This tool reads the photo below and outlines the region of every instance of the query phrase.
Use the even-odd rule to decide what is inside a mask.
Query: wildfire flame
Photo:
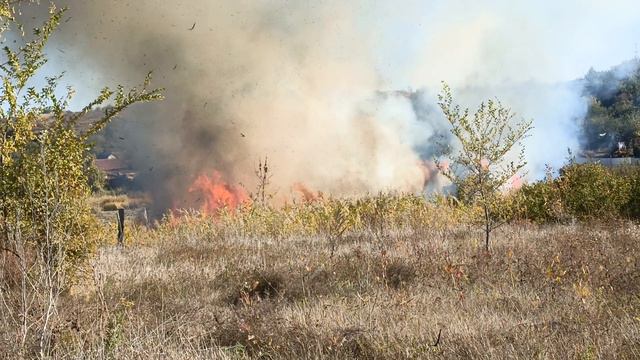
[[[444,172],[448,172],[450,169],[450,165],[449,160],[445,160],[447,159],[440,161],[436,166],[437,170]]]
[[[226,182],[220,172],[213,170],[210,175],[204,174],[199,175],[187,191],[197,197],[196,201],[200,206],[201,212],[205,214],[216,214],[220,209],[227,208],[233,209],[249,201],[249,197],[245,189],[240,186],[231,185]]]
[[[516,190],[520,189],[523,185],[524,179],[518,174],[514,174],[508,181],[509,186],[510,184],[510,189],[512,190]]]
[[[292,189],[300,194],[302,198],[305,202],[313,202],[319,200],[323,198],[323,193],[318,191],[319,192],[316,192],[310,189],[305,185],[302,183],[298,182],[298,183],[293,184]]]

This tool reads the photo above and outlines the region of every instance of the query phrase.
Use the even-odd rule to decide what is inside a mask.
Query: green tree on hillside
[[[624,78],[617,74],[624,71],[614,69],[604,72],[590,71],[585,78],[585,95],[591,99],[586,117],[582,123],[583,147],[588,150],[602,150],[615,151],[618,142],[623,142],[628,146],[635,146],[634,152],[635,156],[640,156],[640,68],[636,68],[640,63],[635,62],[626,65],[634,69]]]
[[[482,102],[472,117],[468,109],[462,110],[459,105],[454,104],[451,89],[444,83],[442,93],[438,95],[440,107],[451,126],[451,132],[457,141],[454,151],[450,156],[452,161],[451,165],[445,167],[440,163],[441,172],[457,186],[459,194],[468,202],[478,205],[482,211],[482,224],[485,235],[485,249],[489,251],[490,233],[508,220],[505,210],[504,198],[500,193],[501,188],[522,170],[526,164],[524,160],[524,148],[521,142],[532,128],[531,121],[514,122],[514,113],[495,99]],[[511,160],[512,150],[519,146],[519,153]]]
[[[66,288],[74,272],[91,253],[96,239],[96,223],[86,202],[90,192],[86,168],[90,154],[87,138],[100,130],[123,110],[133,104],[161,98],[161,91],[148,88],[150,77],[146,79],[141,87],[129,90],[104,88],[98,97],[77,114],[68,116],[68,105],[73,93],[70,88],[62,97],[56,93],[61,76],[48,78],[43,88],[32,87],[33,80],[47,60],[44,51],[47,42],[59,24],[64,12],[52,5],[49,18],[29,35],[23,34],[21,26],[15,18],[21,6],[30,6],[28,1],[1,0],[0,5],[0,36],[4,41],[9,32],[19,37],[12,47],[6,45],[2,50],[3,57],[0,61],[1,92],[0,97],[0,257],[0,297],[9,314],[5,318],[14,320],[15,342],[21,349],[36,348],[38,356],[46,356],[51,344],[51,334],[54,327],[58,297]],[[99,120],[83,133],[76,132],[74,125],[89,111],[101,105],[108,105]]]

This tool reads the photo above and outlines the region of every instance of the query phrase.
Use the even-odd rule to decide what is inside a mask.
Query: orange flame
[[[523,185],[523,183],[524,179],[518,174],[514,174],[508,181],[508,185],[509,184],[511,190],[516,190],[520,189]]]
[[[201,204],[200,208],[203,214],[214,214],[219,210],[225,208],[234,209],[249,201],[249,197],[244,189],[240,186],[231,185],[224,181],[222,174],[214,170],[210,176],[205,174],[199,175],[188,190],[192,194],[198,196],[196,202]]]
[[[450,168],[450,164],[448,159],[447,161],[446,159],[441,161],[436,165],[437,170],[444,172],[448,172]]]
[[[423,160],[418,163],[418,167],[419,167],[422,173],[423,187],[426,187],[433,177],[436,176],[439,171],[443,171],[444,163],[448,168],[448,162],[445,161],[440,163],[427,160]]]
[[[303,200],[306,202],[313,202],[319,200],[323,198],[323,193],[319,191],[315,192],[307,187],[307,186],[303,184],[298,182],[293,185],[293,190],[301,194]]]

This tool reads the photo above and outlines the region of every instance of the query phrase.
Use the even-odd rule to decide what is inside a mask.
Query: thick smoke
[[[117,4],[98,2],[70,2],[70,19],[55,42],[56,46],[66,48],[94,79],[96,84],[139,79],[148,69],[154,69],[159,86],[166,87],[166,101],[141,107],[127,117],[136,119],[126,130],[128,154],[140,169],[154,169],[142,172],[142,178],[163,206],[181,206],[172,202],[183,194],[196,175],[214,169],[221,171],[229,181],[252,187],[253,171],[260,157],[269,156],[273,187],[281,193],[290,193],[292,184],[301,183],[311,189],[340,194],[352,194],[385,190],[420,191],[424,184],[424,172],[410,137],[417,125],[408,100],[403,98],[375,102],[375,91],[381,84],[373,62],[372,48],[353,23],[355,9],[334,3],[308,8],[282,4],[258,5],[254,2],[221,5],[208,1],[163,4],[137,0]]]
[[[58,2],[71,10],[49,49],[52,59],[50,71],[70,70],[68,80],[79,90],[78,105],[89,100],[88,94],[105,84],[135,85],[150,69],[154,71],[156,84],[166,88],[166,101],[138,107],[127,114],[124,148],[141,173],[141,178],[161,206],[174,206],[196,175],[212,169],[220,170],[230,182],[253,186],[253,171],[260,157],[270,157],[273,188],[287,196],[293,184],[302,183],[312,189],[343,195],[384,190],[421,191],[427,178],[421,160],[433,158],[436,140],[448,131],[434,101],[442,79],[452,84],[461,103],[473,106],[486,97],[498,96],[524,118],[533,118],[536,129],[527,145],[531,173],[538,173],[545,163],[557,164],[576,143],[576,124],[587,108],[579,90],[567,81],[583,75],[590,66],[607,67],[633,53],[632,43],[627,50],[611,40],[638,36],[636,12],[620,9],[637,7],[630,1],[585,5],[577,0],[555,4],[543,2],[534,5],[500,0],[480,5],[477,1],[406,1],[402,4],[361,1],[292,2],[288,1],[180,1],[122,0],[117,2],[68,0]],[[614,27],[594,26],[589,21],[613,14]]]

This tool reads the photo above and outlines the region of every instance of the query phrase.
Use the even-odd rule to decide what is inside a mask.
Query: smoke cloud
[[[482,99],[497,96],[524,118],[534,118],[535,131],[527,144],[531,175],[539,174],[545,163],[557,165],[569,148],[577,145],[576,125],[587,109],[579,86],[569,80],[579,78],[592,66],[604,69],[633,55],[633,38],[640,38],[638,6],[631,0],[586,5],[580,1],[521,3],[506,1],[405,1],[401,2],[349,1],[292,2],[288,1],[180,1],[122,0],[117,2],[68,0],[57,4],[69,7],[68,17],[48,48],[52,59],[48,71],[70,70],[66,80],[78,90],[77,107],[86,102],[104,84],[136,85],[149,70],[154,70],[155,85],[166,88],[166,101],[136,107],[125,116],[132,120],[122,124],[127,155],[141,171],[140,178],[160,207],[181,206],[177,201],[198,174],[216,168],[231,182],[253,187],[255,167],[260,157],[269,156],[273,188],[286,197],[296,182],[323,192],[346,195],[387,190],[421,192],[428,178],[421,161],[433,158],[436,140],[448,132],[435,100],[442,79],[451,84],[460,103],[473,107]]]

